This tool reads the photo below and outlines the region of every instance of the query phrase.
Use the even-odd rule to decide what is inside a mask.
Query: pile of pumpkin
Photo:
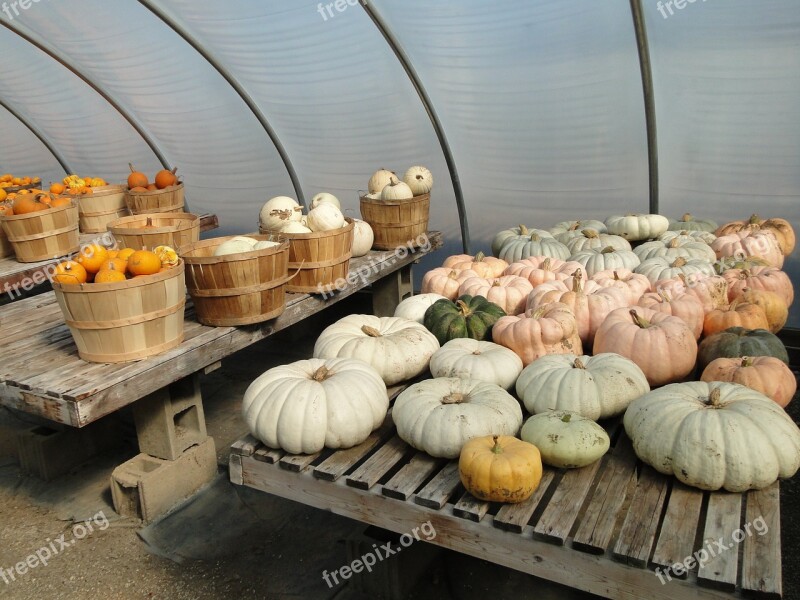
[[[100,244],[94,243],[83,246],[75,258],[61,262],[57,265],[52,280],[63,285],[77,285],[89,283],[98,284],[120,282],[133,278],[156,274],[179,264],[179,258],[175,250],[168,246],[159,246],[152,250],[136,250],[132,248],[110,249]]]
[[[368,182],[368,190],[365,197],[369,199],[389,201],[410,199],[421,195],[430,193],[433,185],[433,175],[426,167],[417,165],[408,168],[401,181],[396,172],[382,168],[373,173]]]
[[[177,167],[171,170],[163,169],[158,172],[151,182],[146,174],[135,169],[133,165],[129,163],[130,173],[127,178],[128,191],[140,193],[150,191],[165,190],[181,184],[177,175]]]
[[[638,457],[659,471],[697,488],[738,492],[766,487],[778,479],[794,476],[800,466],[800,430],[783,409],[797,389],[784,346],[774,334],[783,325],[794,291],[778,264],[794,247],[794,234],[786,221],[752,219],[720,226],[686,217],[672,223],[657,215],[629,215],[600,221],[563,223],[547,231],[522,228],[499,233],[492,248],[497,256],[452,256],[424,277],[424,294],[402,301],[393,317],[349,315],[324,330],[316,342],[313,359],[271,369],[255,380],[244,394],[243,413],[253,435],[270,447],[303,454],[358,445],[383,422],[389,408],[385,387],[429,373],[434,378],[411,385],[398,396],[391,412],[399,436],[412,447],[436,457],[458,458],[462,483],[475,497],[486,501],[519,502],[529,497],[540,482],[543,464],[559,468],[580,468],[599,460],[611,445],[607,433],[596,421],[620,415]],[[689,381],[695,369],[699,338],[706,334],[699,350],[701,381]],[[520,403],[531,416],[525,421]]]
[[[9,172],[4,174],[0,175],[0,190],[6,190],[9,188],[17,188],[19,187],[35,185],[41,182],[41,177],[35,177],[25,176],[23,177],[15,176]]]
[[[339,199],[333,194],[326,192],[320,192],[313,197],[307,215],[303,211],[303,207],[293,198],[286,196],[273,197],[264,204],[259,215],[259,228],[262,233],[304,234],[334,231],[344,227],[346,222]],[[354,219],[352,257],[364,256],[370,250],[374,240],[374,233],[369,224],[359,219]]]
[[[7,216],[29,214],[70,205],[73,200],[67,196],[58,196],[41,192],[37,193],[24,193],[21,191],[11,199],[4,202],[0,202],[0,216]]]

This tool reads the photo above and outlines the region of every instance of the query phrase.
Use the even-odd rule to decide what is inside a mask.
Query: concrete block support
[[[149,523],[191,496],[214,478],[217,473],[216,451],[213,438],[207,436],[201,443],[186,450],[175,460],[165,460],[142,453],[119,466],[111,473],[111,485],[112,497],[115,510],[121,515],[141,518],[143,522]]]
[[[408,265],[374,283],[372,287],[373,301],[373,314],[377,316],[393,316],[395,310],[398,304],[404,299],[413,295],[413,285],[411,269],[411,265]]]

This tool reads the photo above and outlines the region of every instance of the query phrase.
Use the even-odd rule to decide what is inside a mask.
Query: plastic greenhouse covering
[[[44,182],[63,178],[65,170],[123,180],[127,162],[152,173],[164,162],[183,174],[191,211],[219,214],[222,234],[253,231],[262,202],[276,194],[310,198],[319,191],[331,191],[358,217],[358,192],[375,169],[427,165],[435,175],[430,227],[445,232],[446,251],[487,249],[495,231],[521,223],[546,227],[564,219],[603,218],[614,213],[657,211],[674,218],[688,211],[722,221],[745,218],[752,213],[788,218],[796,227],[800,219],[800,16],[796,0],[689,0],[665,3],[654,0],[502,0],[490,3],[475,0],[259,1],[20,0],[1,4],[0,21],[0,171],[42,176]],[[653,146],[648,148],[648,123],[634,6],[641,8],[652,84]],[[795,284],[800,280],[798,253],[785,266]],[[800,310],[795,304],[788,326],[800,327]],[[442,260],[441,251],[422,264],[427,268]]]

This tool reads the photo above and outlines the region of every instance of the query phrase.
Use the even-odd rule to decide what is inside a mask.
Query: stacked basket
[[[371,199],[364,195],[360,196],[360,208],[363,219],[372,227],[374,234],[374,242],[372,248],[380,250],[389,250],[410,244],[417,246],[421,238],[428,230],[430,202],[430,193],[408,199],[392,200]]]
[[[163,213],[181,213],[184,209],[184,187],[183,182],[160,190],[137,191],[127,190],[125,194],[125,201],[131,214],[136,215],[140,214]]]
[[[79,223],[80,231],[84,233],[102,233],[106,231],[109,223],[130,214],[125,201],[126,187],[121,185],[109,185],[92,188],[92,193],[79,197]]]
[[[153,249],[159,246],[167,246],[179,250],[183,247],[198,241],[200,232],[200,220],[198,216],[190,213],[155,213],[129,216],[114,220],[107,225],[108,229],[114,237],[118,246],[136,249]]]
[[[2,227],[19,262],[35,262],[47,260],[73,253],[79,250],[79,225],[78,206],[73,202],[68,205],[30,213],[2,217]]]

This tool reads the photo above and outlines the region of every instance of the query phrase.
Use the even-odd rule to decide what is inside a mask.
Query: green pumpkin
[[[789,359],[787,351],[784,345],[778,337],[765,329],[747,329],[740,327],[733,327],[712,335],[703,340],[699,346],[698,359],[698,368],[701,373],[709,363],[719,357],[734,358],[748,356],[770,356],[780,359],[788,365]]]
[[[477,340],[491,341],[491,330],[495,322],[506,314],[501,307],[480,296],[463,295],[454,302],[446,299],[438,300],[426,310],[423,323],[428,330],[432,332],[443,346],[447,341],[457,338],[471,338]]]

